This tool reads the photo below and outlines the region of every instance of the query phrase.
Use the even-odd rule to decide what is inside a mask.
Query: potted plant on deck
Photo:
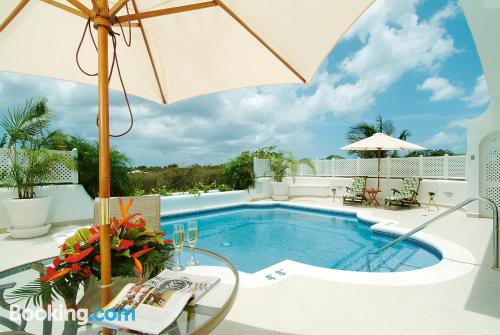
[[[47,131],[50,121],[50,112],[48,108],[46,99],[41,99],[34,102],[30,100],[23,106],[8,112],[0,120],[0,125],[3,129],[4,134],[0,142],[0,157],[4,161],[0,166],[0,186],[16,190],[17,196],[3,201],[10,220],[10,236],[16,238],[26,238],[45,235],[51,227],[47,222],[52,197],[37,197],[36,187],[46,184],[50,181],[54,168],[61,165],[74,170],[74,162],[61,154],[44,149],[58,132],[51,132]]]
[[[309,167],[315,172],[315,168],[311,160],[307,158],[296,160],[290,152],[282,152],[279,154],[275,155],[271,158],[270,167],[273,174],[274,180],[271,184],[272,190],[272,196],[273,200],[283,201],[289,199],[288,184],[282,180],[287,175],[295,176],[297,174],[300,164],[304,164]]]

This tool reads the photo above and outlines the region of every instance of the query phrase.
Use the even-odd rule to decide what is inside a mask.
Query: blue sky
[[[412,134],[409,140],[430,148],[444,148],[465,153],[466,143],[465,121],[482,113],[488,104],[488,92],[474,44],[463,14],[457,2],[442,0],[377,0],[373,6],[362,16],[324,62],[310,85],[283,85],[244,89],[196,98],[164,107],[139,98],[131,98],[136,122],[133,132],[124,138],[112,139],[112,145],[125,152],[139,165],[194,164],[222,163],[242,151],[269,145],[292,151],[299,157],[321,158],[333,153],[346,155],[337,148],[346,144],[345,133],[349,126],[362,120],[371,121],[379,114],[394,121],[398,129],[409,128]],[[0,97],[4,109],[24,102],[26,98],[46,96],[55,113],[54,126],[72,133],[95,139],[96,88],[76,84],[21,75],[0,73]],[[111,95],[113,131],[117,132],[127,127],[128,120],[121,94],[115,92]]]

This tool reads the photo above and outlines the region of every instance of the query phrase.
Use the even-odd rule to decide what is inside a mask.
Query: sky
[[[462,153],[466,151],[466,121],[484,113],[489,101],[489,95],[473,40],[460,6],[453,0],[376,0],[331,52],[309,85],[279,85],[248,88],[195,98],[165,106],[135,97],[130,98],[136,123],[131,133],[124,137],[111,139],[111,145],[127,154],[135,165],[202,164],[219,164],[227,161],[243,151],[271,145],[294,152],[297,157],[323,158],[331,154],[347,155],[338,148],[346,144],[345,135],[349,126],[361,121],[372,122],[378,114],[393,121],[398,129],[410,129],[411,135],[408,140],[432,149],[440,148]],[[47,97],[54,116],[52,127],[93,140],[97,140],[96,117],[97,92],[95,87],[38,77],[0,72],[0,113],[5,113],[8,109],[22,104],[29,98]],[[117,133],[128,128],[128,113],[121,93],[114,92],[110,94],[111,112],[111,131]]]

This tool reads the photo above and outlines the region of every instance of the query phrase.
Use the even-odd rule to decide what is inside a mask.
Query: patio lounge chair
[[[403,179],[403,183],[402,184],[401,191],[396,189],[390,189],[393,191],[393,195],[384,198],[385,202],[385,206],[389,207],[389,206],[393,205],[402,206],[406,206],[411,207],[412,205],[416,205],[421,206],[417,199],[421,178],[413,177],[408,177]]]
[[[129,211],[130,214],[137,213],[141,213],[145,219],[147,224],[147,227],[156,231],[160,231],[160,195],[149,195],[145,196],[138,196],[134,197],[134,202]],[[115,217],[119,218],[121,216],[119,206],[118,198],[112,197],[114,198],[110,198],[110,218]],[[99,225],[100,211],[98,198],[97,197],[94,209],[94,226]],[[131,198],[129,197],[122,197],[123,201],[126,202]]]
[[[343,197],[343,202],[344,204],[357,202],[362,203],[366,198],[365,194],[367,177],[353,177],[353,182],[351,187],[346,187],[346,191]]]

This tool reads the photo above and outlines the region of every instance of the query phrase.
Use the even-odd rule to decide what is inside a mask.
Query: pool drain
[[[228,247],[232,246],[232,243],[227,241],[226,242],[222,242],[220,245],[223,247]]]

